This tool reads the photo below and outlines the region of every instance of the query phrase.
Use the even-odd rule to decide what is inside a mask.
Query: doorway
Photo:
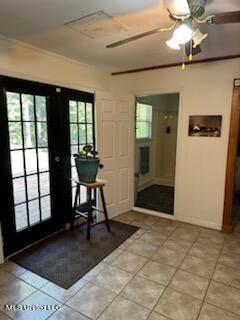
[[[0,113],[1,147],[1,157],[0,161],[2,198],[1,205],[1,223],[4,245],[4,251],[5,257],[61,229],[69,221],[72,208],[72,191],[75,185],[71,185],[70,178],[76,175],[74,166],[72,154],[80,151],[83,145],[89,142],[95,146],[94,129],[94,94],[86,93],[39,83],[5,77],[0,77],[0,98],[1,102]],[[80,206],[85,206],[84,189],[82,191]]]
[[[173,216],[174,212],[175,169],[176,165],[176,155],[178,123],[179,103],[179,93],[173,93],[169,94],[165,94],[137,97],[136,102],[136,119],[135,148],[135,207],[158,212]]]

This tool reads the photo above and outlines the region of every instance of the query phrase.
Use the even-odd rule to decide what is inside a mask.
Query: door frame
[[[178,122],[177,136],[176,155],[175,179],[174,203],[173,215],[163,213],[156,211],[145,209],[133,206],[134,211],[136,211],[161,217],[166,218],[173,220],[177,220],[177,215],[178,215],[177,211],[178,205],[178,194],[177,190],[181,188],[180,183],[180,162],[179,160],[181,156],[180,154],[181,152],[182,135],[183,111],[183,105],[184,87],[177,87],[175,88],[154,88],[153,90],[133,92],[129,93],[135,96],[135,106],[138,97],[157,95],[171,94],[178,93],[179,95],[179,99]],[[134,120],[134,133],[133,148],[135,148],[135,117]],[[133,165],[135,166],[135,161]],[[135,160],[135,155],[134,158]],[[134,188],[134,183],[133,186]]]
[[[225,190],[224,207],[222,227],[222,231],[226,233],[231,233],[233,230],[233,218],[232,211],[233,207],[234,189],[235,176],[236,162],[237,152],[238,138],[238,134],[240,123],[240,79],[234,79],[233,86],[232,104],[231,111],[230,126],[228,148],[226,175]]]

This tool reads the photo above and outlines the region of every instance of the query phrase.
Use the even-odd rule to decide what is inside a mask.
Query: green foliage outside
[[[146,139],[151,138],[151,133],[152,113],[152,106],[150,105],[139,103],[137,103],[136,116],[136,138],[139,139]]]
[[[35,129],[37,132],[37,139],[38,147],[47,147],[48,145],[47,127],[46,102],[46,98],[42,96],[35,96],[36,110],[36,118],[35,120],[34,105],[34,96],[27,94],[22,94],[21,98],[19,93],[7,92],[7,101],[8,115],[9,127],[10,145],[11,149],[23,149],[22,129],[23,131],[24,143],[25,148],[36,148],[36,140]],[[20,99],[22,99],[22,112],[21,114]],[[21,120],[23,120],[23,129],[21,121]]]
[[[71,145],[80,143],[79,144],[83,145],[88,144],[92,144],[93,142],[93,121],[92,108],[92,104],[88,103],[86,103],[86,107],[84,102],[79,102],[72,100],[69,103],[70,130],[71,144]],[[78,151],[73,153],[77,153],[82,150],[76,150]]]

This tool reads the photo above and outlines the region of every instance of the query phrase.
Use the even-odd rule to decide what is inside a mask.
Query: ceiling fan
[[[192,56],[201,52],[200,44],[209,34],[202,34],[197,25],[206,24],[218,24],[235,23],[240,22],[240,11],[218,13],[209,15],[205,18],[201,18],[205,12],[205,8],[208,0],[164,0],[165,4],[169,13],[169,18],[173,21],[173,25],[167,28],[159,28],[113,43],[106,46],[108,48],[113,48],[148,36],[168,31],[173,31],[173,37],[165,43],[172,49],[179,50],[182,48],[188,57],[191,62]]]

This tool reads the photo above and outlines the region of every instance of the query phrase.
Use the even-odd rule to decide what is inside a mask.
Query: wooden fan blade
[[[211,20],[211,23],[218,24],[235,23],[239,23],[240,21],[240,11],[233,11],[235,12],[231,12],[219,13],[214,15]]]
[[[110,44],[105,47],[109,48],[113,48],[127,43],[135,40],[143,38],[147,36],[155,34],[161,32],[161,29],[157,28],[159,29],[156,29],[140,34],[123,40]]]
[[[189,5],[187,0],[165,0],[165,4],[168,9],[173,15],[180,16],[190,15],[190,10]]]

